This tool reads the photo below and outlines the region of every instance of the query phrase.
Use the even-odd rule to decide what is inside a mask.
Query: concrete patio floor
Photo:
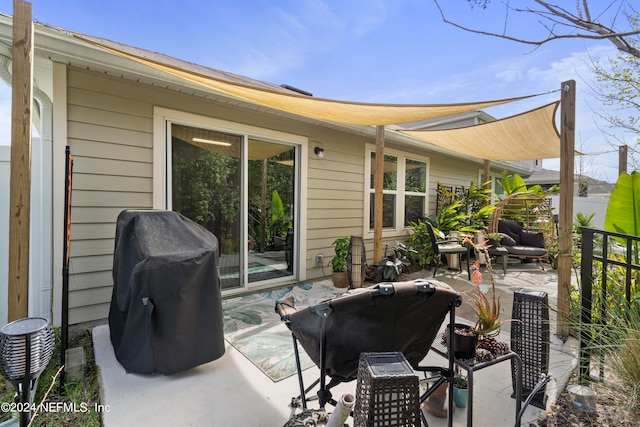
[[[110,343],[108,325],[101,325],[93,329],[95,359],[100,372],[102,402],[109,409],[102,414],[104,427],[123,426],[260,426],[275,427],[285,425],[291,414],[290,399],[298,393],[297,377],[293,376],[278,382],[272,381],[232,346],[226,343],[226,353],[220,359],[174,376],[128,374],[117,361]],[[516,401],[510,397],[512,392],[510,362],[503,362],[476,372],[474,376],[474,403],[473,426],[488,427],[514,426]],[[539,264],[520,264],[516,262],[509,265],[506,277],[500,270],[495,273],[496,285],[501,296],[503,317],[510,317],[514,290],[521,288],[543,290],[548,293],[550,305],[555,308],[557,276],[554,270],[542,271]],[[576,355],[577,344],[573,339],[563,342],[554,335],[555,317],[552,310],[550,369],[552,380],[547,386],[547,409],[554,402],[558,393],[563,390],[577,362]],[[446,282],[460,292],[473,289],[465,273],[440,269],[436,279]],[[544,410],[529,405],[522,419],[522,425],[527,426],[544,414]],[[355,394],[356,381],[331,389],[335,398],[347,393]],[[444,366],[446,360],[431,351],[421,364]],[[458,407],[453,416],[454,426],[466,426],[466,410]],[[446,425],[446,419],[436,418],[427,413],[429,425],[435,427]],[[303,374],[308,384],[317,377],[318,370],[310,367]],[[470,310],[463,304],[456,317],[460,319],[471,319]],[[509,342],[509,325],[506,324],[500,337],[501,341]],[[433,272],[420,272],[419,277],[430,278]]]

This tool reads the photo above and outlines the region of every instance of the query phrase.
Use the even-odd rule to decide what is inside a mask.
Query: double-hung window
[[[392,150],[385,150],[383,166],[384,170],[382,175],[383,183],[382,224],[384,232],[401,231],[413,221],[425,217],[427,204],[428,172],[428,158]],[[368,191],[369,195],[366,208],[369,220],[366,232],[373,233],[375,212],[374,208],[376,165],[376,156],[375,147],[368,145],[367,150]]]

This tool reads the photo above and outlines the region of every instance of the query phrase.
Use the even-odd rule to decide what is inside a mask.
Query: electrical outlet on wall
[[[314,261],[314,266],[322,266],[323,264],[323,255],[321,254],[317,254],[315,257]]]

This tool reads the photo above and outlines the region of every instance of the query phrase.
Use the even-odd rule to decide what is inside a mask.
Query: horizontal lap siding
[[[216,103],[198,97],[76,69],[68,69],[68,142],[74,157],[74,168],[71,216],[70,323],[106,322],[113,283],[112,278],[113,248],[117,215],[124,209],[147,209],[152,207],[153,169],[153,109],[154,105],[306,136],[309,140],[307,183],[301,190],[307,202],[307,221],[302,230],[307,246],[307,278],[315,278],[323,276],[323,270],[312,265],[315,255],[322,252],[326,263],[333,255],[333,241],[339,236],[362,235],[364,223],[365,171],[365,144],[375,144],[374,138],[367,138]],[[446,158],[430,158],[430,206],[434,206],[436,181],[467,186],[470,180],[477,180],[477,164]],[[315,145],[324,148],[324,158],[318,159],[313,152]],[[372,245],[367,241],[368,260],[371,256]],[[330,274],[330,270],[324,267],[324,273]]]
[[[436,194],[438,181],[446,186],[461,186],[468,188],[471,181],[478,185],[478,176],[479,164],[470,161],[462,160],[450,157],[437,157],[436,161],[432,160],[430,163],[431,167],[429,186],[429,204],[428,215],[434,215],[436,206]]]
[[[124,209],[152,209],[152,115],[153,107],[151,102],[139,101],[146,98],[142,86],[107,79],[95,74],[70,69],[68,73],[68,118],[67,127],[68,141],[74,160],[74,167],[71,218],[71,252],[70,269],[69,320],[71,324],[106,321],[113,286],[112,271],[115,229],[117,216]]]
[[[362,235],[363,229],[364,201],[364,144],[372,141],[359,137],[328,132],[324,134],[313,135],[310,139],[307,196],[307,277],[313,278],[322,276],[323,270],[314,266],[315,254],[323,254],[326,264],[334,252],[332,243],[337,237],[353,235]],[[313,152],[313,148],[318,145],[324,147],[324,158],[318,159]],[[330,274],[325,264],[324,274]]]

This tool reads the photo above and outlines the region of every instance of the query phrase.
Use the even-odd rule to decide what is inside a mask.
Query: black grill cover
[[[167,375],[183,371],[218,358],[224,355],[223,319],[217,262],[218,256],[218,240],[208,230],[179,214],[168,211],[126,211],[120,213],[117,222],[113,268],[114,284],[109,315],[110,334],[116,357],[126,371],[143,374],[160,373]]]

